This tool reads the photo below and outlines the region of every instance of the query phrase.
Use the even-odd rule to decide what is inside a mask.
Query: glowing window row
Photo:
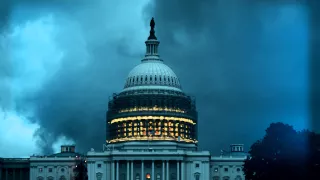
[[[178,108],[171,108],[163,107],[165,108],[155,106],[151,108],[149,107],[137,107],[126,109],[120,110],[119,113],[129,112],[144,111],[162,111],[173,112],[184,113],[186,112]]]
[[[157,131],[155,133],[156,136],[161,136],[159,135],[164,136],[177,137],[181,136],[179,137],[187,138],[191,137],[190,135],[186,134],[172,133],[162,132],[162,135],[161,132]],[[146,132],[133,132],[135,133],[129,132],[128,135],[125,133],[120,133],[119,132],[118,137],[135,136],[147,136]],[[150,135],[150,137],[155,137],[151,135]]]
[[[119,129],[121,127],[130,127],[135,126],[133,127],[138,127],[140,126],[141,128],[148,124],[148,126],[162,126],[163,123],[163,126],[168,127],[174,127],[175,125],[176,129],[180,125],[181,128],[185,127],[187,129],[191,127],[188,125],[177,123],[167,122],[169,123],[165,122],[164,123],[160,122],[154,122],[150,121],[149,123],[140,122],[134,123],[131,122],[127,123],[118,124]]]
[[[186,122],[192,124],[196,124],[193,120],[185,118],[175,117],[159,116],[134,116],[132,117],[118,118],[111,120],[111,124],[119,122],[127,121],[144,120],[162,120],[171,121]]]
[[[191,130],[186,130],[177,128],[173,129],[175,128],[164,128],[158,127],[152,128],[154,127],[149,127],[148,130],[151,131],[153,130],[161,132],[159,131],[167,131],[169,130],[171,132],[175,131],[176,132],[182,132],[189,133],[190,131]],[[123,128],[116,130],[119,132],[128,132],[126,131],[131,132],[132,130],[132,128]],[[139,132],[146,132],[147,128],[133,128],[133,131],[137,132],[141,131]]]
[[[159,140],[162,141],[173,141],[171,140],[178,141],[191,143],[195,143],[199,142],[195,139],[179,138],[170,137],[166,137],[162,136],[163,137],[152,137],[152,140],[155,141]],[[122,142],[129,141],[133,141],[146,140],[150,140],[150,137],[148,136],[141,136],[137,137],[128,137],[113,139],[106,142],[109,143]]]

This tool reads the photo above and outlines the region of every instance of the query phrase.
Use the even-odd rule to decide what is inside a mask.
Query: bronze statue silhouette
[[[150,22],[150,28],[151,26],[150,34],[148,38],[148,40],[154,39],[152,40],[157,40],[156,36],[155,35],[155,29],[154,31],[155,26],[155,22],[153,16]]]
[[[151,31],[153,28],[154,30],[155,24],[155,22],[153,16],[150,22]]]

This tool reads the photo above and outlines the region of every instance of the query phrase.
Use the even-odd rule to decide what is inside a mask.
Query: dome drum
[[[115,119],[114,122],[109,123],[108,142],[110,143],[114,143],[126,141],[176,141],[188,143],[197,143],[197,125],[193,123],[184,121],[179,121],[178,118],[170,117],[165,117],[147,116],[145,117],[141,116],[139,117],[131,117]]]
[[[196,130],[197,124],[197,114],[196,110],[192,104],[193,102],[189,96],[177,96],[155,95],[130,95],[128,96],[114,96],[113,100],[109,102],[109,110],[107,114],[107,126],[108,141],[112,143],[125,141],[150,140],[151,137],[153,140],[172,141],[176,141],[180,140],[182,142],[195,143],[197,140],[197,134]]]

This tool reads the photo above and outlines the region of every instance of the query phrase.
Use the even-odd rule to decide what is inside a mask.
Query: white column
[[[130,170],[129,167],[130,169],[129,165],[129,161],[127,161],[127,180],[130,180],[129,171]]]
[[[134,170],[133,165],[133,161],[131,161],[131,180],[134,180],[133,173]]]
[[[184,180],[185,174],[185,165],[184,161],[181,161],[181,180]]]
[[[111,180],[115,180],[115,166],[114,161],[112,161],[111,166]]]
[[[89,173],[93,180],[94,178],[95,180],[95,172],[94,174],[95,170],[95,161],[91,161],[90,164],[89,169]]]
[[[106,172],[106,180],[112,179],[111,178],[111,172],[110,174],[111,168],[110,161],[107,161],[106,165],[106,169],[105,174]]]
[[[154,164],[154,160],[152,160],[152,174],[151,179],[154,180],[155,178],[153,177],[155,177]]]
[[[169,180],[169,161],[166,161],[167,166],[166,167],[166,174],[167,178],[165,179]]]
[[[119,180],[119,161],[116,161],[116,167],[117,165],[116,170],[116,180]]]
[[[165,180],[165,163],[166,162],[162,161],[162,180]]]
[[[144,162],[142,159],[141,166],[141,172],[140,179],[143,180],[145,178],[144,175]]]
[[[179,161],[177,161],[177,180],[180,180],[180,170]]]

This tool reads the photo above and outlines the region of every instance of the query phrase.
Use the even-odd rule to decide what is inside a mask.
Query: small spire
[[[153,40],[157,40],[156,36],[155,35],[155,29],[154,31],[155,26],[155,22],[153,16],[150,22],[150,28],[151,26],[150,34],[148,38],[148,40],[155,39]]]

